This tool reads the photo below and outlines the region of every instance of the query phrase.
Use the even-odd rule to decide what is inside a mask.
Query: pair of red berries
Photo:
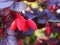
[[[27,19],[23,19],[25,18],[22,16],[18,13],[17,15],[16,13],[16,18],[12,23],[10,27],[10,30],[16,30],[17,27],[19,31],[27,32],[29,27],[34,30],[38,29],[37,28],[37,25],[36,24],[33,20],[29,19],[25,20]]]

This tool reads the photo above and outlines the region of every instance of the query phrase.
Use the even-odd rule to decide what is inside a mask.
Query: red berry
[[[25,25],[23,29],[23,32],[27,32],[28,30],[28,25],[26,21],[25,24]]]
[[[31,29],[36,30],[37,29],[37,25],[36,24],[33,20],[29,19],[27,21],[28,25]]]
[[[11,25],[10,28],[10,30],[15,30],[16,28],[16,20],[14,20]]]
[[[25,25],[25,19],[21,18],[17,18],[17,27],[19,30],[23,30],[23,29]]]

